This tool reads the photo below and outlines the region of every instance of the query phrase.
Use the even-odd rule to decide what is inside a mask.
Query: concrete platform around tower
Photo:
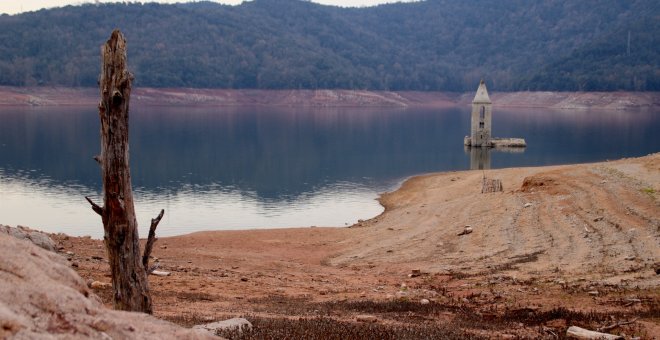
[[[482,146],[486,147],[526,147],[526,143],[525,139],[521,138],[491,138],[489,142],[485,145]],[[472,146],[471,137],[465,135],[464,142],[464,146]]]

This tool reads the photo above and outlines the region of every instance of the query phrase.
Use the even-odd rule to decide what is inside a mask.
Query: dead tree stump
[[[104,241],[111,270],[115,309],[149,313],[153,311],[147,276],[148,259],[155,237],[155,229],[164,211],[154,220],[153,218],[145,252],[141,257],[137,222],[136,219],[130,178],[129,157],[129,103],[133,76],[126,68],[126,41],[119,30],[115,30],[108,41],[101,48],[102,66],[99,84],[101,99],[99,106],[101,145],[101,154],[95,158],[102,168],[103,193],[104,207],[99,206],[87,198],[94,211],[101,215],[104,227]]]

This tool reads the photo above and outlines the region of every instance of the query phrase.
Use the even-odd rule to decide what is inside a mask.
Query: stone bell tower
[[[492,103],[489,97],[485,82],[482,79],[472,102],[471,121],[471,133],[469,143],[469,145],[467,139],[465,144],[474,147],[491,147],[492,145],[491,139],[492,123]]]

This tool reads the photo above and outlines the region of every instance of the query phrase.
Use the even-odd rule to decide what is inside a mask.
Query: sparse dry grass
[[[483,337],[468,333],[456,327],[449,325],[438,326],[433,324],[411,325],[387,325],[379,323],[364,323],[341,321],[325,317],[303,318],[295,319],[277,318],[246,317],[253,325],[253,329],[248,331],[237,331],[237,330],[218,332],[219,336],[234,340],[261,339],[311,339],[336,340],[353,339],[381,339],[385,340],[392,339],[416,339],[486,339]]]

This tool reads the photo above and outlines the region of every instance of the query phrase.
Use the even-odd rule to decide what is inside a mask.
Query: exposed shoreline
[[[623,323],[608,332],[652,338],[660,336],[660,174],[660,152],[648,156],[595,163],[432,173],[409,177],[378,199],[385,212],[349,227],[295,228],[200,232],[159,239],[152,254],[170,277],[149,276],[157,317],[187,326],[235,317],[248,317],[257,327],[272,328],[274,320],[287,329],[304,319],[383,331],[394,327],[453,331],[458,339],[473,336],[504,338],[540,338],[563,333],[572,325],[595,329],[617,322]],[[306,107],[318,108],[381,107],[422,107],[435,108],[468,105],[473,94],[429,93],[417,92],[206,90],[168,89],[136,89],[131,97],[135,105]],[[520,92],[492,94],[493,101],[504,107],[570,109],[659,109],[660,93],[584,93]],[[109,308],[112,294],[107,257],[101,240],[57,234],[52,236],[60,253]],[[0,87],[0,106],[37,107],[76,105],[96,106],[97,89],[51,88],[25,89]],[[504,192],[481,194],[482,177],[502,180]],[[373,324],[359,321],[366,314]]]
[[[396,107],[402,108],[415,107],[437,108],[467,105],[472,101],[473,93],[405,91],[401,92],[349,90],[248,90],[169,88],[134,88],[131,98],[133,105],[202,106],[236,107],[244,106],[299,107],[309,108]],[[570,109],[597,109],[618,110],[660,108],[660,92],[493,92],[491,96],[495,107]],[[42,106],[97,106],[99,96],[97,88],[37,87],[16,87],[0,86],[0,106],[17,106],[21,107]]]
[[[642,335],[643,339],[660,335],[656,311],[660,303],[660,277],[655,272],[660,264],[660,152],[643,157],[585,164],[487,170],[485,176],[502,180],[505,192],[480,194],[483,171],[462,171],[425,174],[407,179],[399,188],[380,197],[385,213],[347,228],[303,228],[202,232],[159,239],[153,253],[170,277],[150,277],[157,316],[186,326],[230,317],[250,315],[256,319],[314,318],[321,315],[339,322],[354,323],[358,314],[375,314],[375,327],[406,326],[432,325],[452,329],[456,327],[471,334],[498,337],[514,336],[536,338],[547,335],[544,329],[560,334],[575,323],[594,329],[609,321],[611,315],[626,315],[628,319],[637,318],[633,325],[610,332]],[[71,261],[84,279],[108,282],[105,253],[100,240],[54,235],[63,252],[72,251]],[[108,304],[111,290],[101,287],[95,291]],[[427,307],[416,307],[423,298],[431,302],[432,315]],[[465,225],[470,225],[474,232],[459,236]]]

